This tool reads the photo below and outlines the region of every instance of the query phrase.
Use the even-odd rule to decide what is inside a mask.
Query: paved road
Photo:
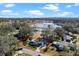
[[[23,48],[22,51],[22,52],[27,53],[29,53],[35,56],[41,55],[42,56],[47,56],[47,55],[34,51],[27,49]]]
[[[37,55],[43,56],[47,56],[47,55],[34,51],[24,48],[21,50],[20,51],[20,52],[29,54],[35,56],[39,56]],[[17,55],[17,54],[16,53],[16,55]]]

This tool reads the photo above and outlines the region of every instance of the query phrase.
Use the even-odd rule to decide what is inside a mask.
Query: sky
[[[79,17],[79,3],[0,3],[0,15],[1,19],[3,17],[9,17],[13,18],[11,17],[18,18],[16,17],[25,18],[23,17],[28,18],[37,18],[50,17]]]

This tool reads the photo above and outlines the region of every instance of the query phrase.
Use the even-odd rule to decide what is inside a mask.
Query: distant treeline
[[[79,22],[79,18],[0,18],[0,21],[4,21],[13,20],[18,20],[22,21],[27,20],[42,20],[53,21],[54,23],[58,23],[62,22],[60,23],[69,22],[74,23],[75,22]]]

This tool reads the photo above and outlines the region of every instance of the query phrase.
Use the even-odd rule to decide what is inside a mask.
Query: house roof
[[[62,27],[53,23],[37,23],[33,25],[32,26],[32,27],[41,28],[48,28],[49,24],[50,26],[50,27],[54,29],[58,27],[61,28],[62,28]]]

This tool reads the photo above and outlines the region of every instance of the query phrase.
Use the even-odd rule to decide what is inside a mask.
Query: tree
[[[63,28],[57,28],[53,31],[60,37],[63,37],[63,35],[65,32]]]
[[[57,40],[60,39],[58,40],[62,39],[61,40],[63,39],[63,35],[65,32],[66,31],[62,28],[57,28],[53,31],[55,32],[57,37],[56,36]]]
[[[14,35],[6,36],[8,35],[4,36],[0,36],[0,56],[4,56],[2,55],[9,56],[14,55],[16,47],[16,43],[17,39],[14,37],[12,36]]]
[[[2,24],[1,26],[0,24],[0,35],[2,36],[6,35],[11,32],[14,32],[15,30],[15,28],[10,24],[5,24],[7,25]]]
[[[13,24],[12,22],[13,27],[14,27],[18,30],[19,29],[21,25],[19,21],[16,20]]]
[[[29,34],[33,33],[32,32],[32,28],[27,24],[26,24],[22,26],[21,25],[20,32],[20,33]]]

